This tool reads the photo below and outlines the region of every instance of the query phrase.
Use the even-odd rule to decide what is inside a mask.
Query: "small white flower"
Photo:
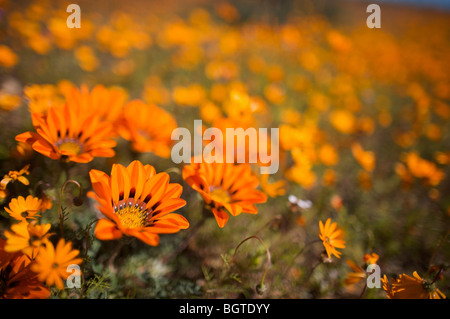
[[[299,199],[294,195],[289,195],[288,198],[289,202],[298,206],[301,208],[306,209],[308,209],[312,207],[312,201],[308,200],[305,200]]]
[[[298,200],[298,199],[297,197],[293,195],[289,195],[288,199],[290,203],[295,204],[297,204]]]
[[[312,207],[312,202],[309,200],[302,200],[300,199],[297,204],[298,204],[298,206],[304,209],[308,209]]]

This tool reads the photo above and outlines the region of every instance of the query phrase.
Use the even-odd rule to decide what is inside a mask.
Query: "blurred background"
[[[24,89],[32,85],[50,85],[38,97],[49,103],[62,98],[59,89],[63,84],[118,86],[126,90],[129,99],[139,99],[163,108],[172,114],[180,127],[192,128],[194,119],[202,119],[205,127],[218,127],[219,120],[230,119],[240,126],[280,128],[280,171],[261,181],[261,187],[269,196],[267,203],[259,205],[259,214],[232,217],[225,228],[219,229],[213,219],[204,224],[184,251],[169,261],[164,260],[189,236],[189,232],[163,236],[159,247],[150,247],[133,240],[117,257],[113,267],[106,262],[115,243],[93,240],[90,256],[91,298],[109,297],[114,298],[259,297],[254,288],[263,274],[266,261],[265,251],[255,240],[242,246],[236,266],[229,266],[229,259],[238,243],[250,235],[259,235],[271,251],[272,263],[265,281],[268,290],[261,296],[271,298],[343,298],[359,296],[364,285],[346,285],[344,281],[351,269],[344,261],[348,259],[360,264],[365,253],[378,253],[382,273],[391,276],[415,271],[432,281],[435,269],[448,267],[450,253],[448,236],[450,212],[450,58],[449,1],[377,1],[381,8],[381,29],[369,29],[366,24],[368,1],[273,1],[269,0],[227,1],[76,1],[81,9],[81,29],[68,29],[66,8],[72,1],[0,1],[0,175],[31,165],[29,179],[32,186],[47,183],[49,196],[54,204],[48,215],[56,214],[58,182],[51,175],[53,161],[17,144],[14,136],[32,129],[29,107],[33,98],[24,94]],[[131,151],[127,141],[119,139],[115,157],[77,166],[74,175],[87,191],[90,187],[88,172],[93,167],[109,173],[112,163],[128,164],[134,158],[153,165],[160,171],[178,167],[168,158]],[[332,217],[345,231],[346,245],[341,259],[313,268],[323,249],[320,245],[313,246],[295,259],[304,244],[318,238],[318,222]],[[189,202],[180,212],[194,225],[201,215],[202,200],[175,172],[170,179],[184,185],[183,197]],[[72,208],[72,229],[83,229],[96,213],[91,204]],[[438,286],[448,297],[450,281],[445,271]],[[369,289],[365,296],[371,298],[386,298],[382,289]],[[312,203],[303,207],[288,199],[289,194]],[[15,192],[1,194],[4,207]],[[0,217],[2,231],[10,225],[7,217]]]

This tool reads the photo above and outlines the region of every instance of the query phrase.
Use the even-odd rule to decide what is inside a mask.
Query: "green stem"
[[[259,236],[254,235],[248,237],[241,241],[235,249],[234,253],[231,259],[230,263],[233,263],[234,260],[238,250],[241,245],[247,241],[251,239],[257,239],[265,249],[267,257],[267,264],[264,272],[259,286],[262,292],[261,293],[264,291],[264,282],[266,275],[268,271],[271,266],[271,255],[269,250]]]
[[[77,181],[73,180],[66,180],[63,184],[60,190],[58,213],[59,217],[60,225],[61,236],[64,237],[64,220],[62,202],[63,193],[67,184],[72,183],[78,186],[79,194],[77,198],[77,204],[80,204],[81,202],[82,190],[81,186]]]

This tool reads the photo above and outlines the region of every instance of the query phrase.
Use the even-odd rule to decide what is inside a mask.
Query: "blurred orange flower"
[[[283,103],[286,99],[286,94],[285,90],[282,86],[278,84],[273,83],[268,85],[264,88],[264,95],[269,101],[270,102],[276,105],[279,105]]]
[[[107,87],[99,84],[94,86],[90,91],[86,85],[82,85],[79,90],[77,87],[68,87],[64,88],[64,95],[66,102],[69,106],[69,107],[91,115],[100,118],[100,120],[105,121],[111,124],[115,127],[121,119],[123,113],[124,105],[128,97],[126,90],[117,86]]]
[[[344,282],[345,285],[352,285],[357,283],[365,279],[367,275],[366,269],[368,265],[375,264],[376,264],[379,258],[379,256],[375,253],[371,253],[373,254],[365,254],[363,258],[364,265],[360,266],[356,265],[357,264],[350,260],[346,260],[347,265],[353,270],[353,272],[348,274]]]
[[[51,107],[64,106],[65,101],[61,91],[56,86],[47,84],[40,85],[36,84],[24,87],[24,94],[28,102],[28,107],[29,111],[33,114],[33,113],[45,115]]]
[[[99,66],[99,62],[96,56],[94,51],[91,47],[86,45],[83,45],[76,49],[74,53],[76,58],[77,59],[81,69],[85,71],[91,72],[96,70]]]
[[[337,152],[333,146],[329,144],[325,144],[320,147],[318,154],[320,161],[324,164],[328,166],[332,166],[337,164],[339,160],[339,156]]]
[[[190,106],[192,107],[201,105],[205,100],[206,96],[206,92],[204,88],[199,84],[192,84],[186,87],[182,86],[176,86],[173,88],[172,95],[174,102],[181,106]]]
[[[269,183],[268,178],[269,178],[269,174],[262,174],[260,177],[260,181],[262,190],[270,197],[275,198],[273,197],[281,196],[286,194],[287,182],[284,180],[279,180],[272,183]]]
[[[445,176],[444,172],[437,167],[434,163],[429,161],[422,158],[415,152],[411,152],[406,154],[405,161],[408,168],[412,175],[418,178],[422,178],[428,183],[433,186],[437,185],[443,180]]]
[[[240,17],[239,11],[231,4],[230,3],[225,1],[217,3],[215,7],[215,10],[220,17],[226,21],[230,23],[236,20]]]
[[[6,252],[5,250],[6,241],[0,237],[0,283],[0,299],[41,299],[50,297],[50,291],[38,278],[37,274],[30,269],[32,264],[29,257],[19,252],[13,253]]]
[[[363,261],[367,264],[365,265],[376,264],[379,258],[379,255],[375,253],[371,253],[373,254],[365,254],[363,258]]]
[[[345,134],[349,134],[353,132],[355,128],[356,122],[355,118],[352,112],[351,112],[347,110],[334,110],[330,115],[330,121],[333,126],[340,132]]]
[[[258,178],[252,174],[250,165],[246,164],[241,164],[237,165],[230,163],[203,163],[192,163],[183,168],[183,179],[195,190],[200,193],[206,204],[211,205],[211,209],[220,228],[224,227],[229,219],[229,214],[236,216],[242,213],[257,214],[257,209],[254,204],[266,202],[267,196],[262,192],[256,189],[259,183]]]
[[[26,166],[19,171],[11,171],[4,175],[3,179],[0,182],[0,190],[4,190],[10,182],[18,181],[25,185],[29,185],[29,180],[23,175],[29,175],[29,164],[26,165]]]
[[[182,191],[182,186],[176,183],[169,183],[169,175],[165,173],[156,173],[154,167],[150,165],[144,165],[138,161],[134,161],[127,167],[117,164],[113,165],[110,176],[103,172],[94,169],[90,171],[90,178],[95,193],[90,193],[89,196],[97,200],[99,209],[106,218],[101,218],[97,223],[95,229],[95,236],[101,240],[112,240],[120,238],[124,235],[135,237],[149,245],[156,246],[159,242],[159,234],[170,233],[175,233],[182,229],[187,229],[190,223],[181,215],[172,212],[184,206],[187,202],[180,198]]]
[[[20,96],[13,94],[4,93],[0,91],[0,109],[2,109],[6,111],[11,111],[16,109],[22,104],[22,100]]]
[[[77,265],[82,262],[82,258],[76,258],[80,251],[76,249],[72,249],[72,242],[67,242],[61,237],[55,248],[51,242],[49,242],[43,247],[40,248],[34,264],[33,262],[31,269],[38,274],[38,279],[50,286],[55,285],[60,290],[64,289],[63,279],[67,279],[70,274],[67,270],[68,266],[73,264]]]
[[[364,170],[359,170],[357,175],[358,179],[359,186],[364,190],[368,191],[368,190],[372,189],[373,184],[372,177],[370,173]]]
[[[74,108],[66,104],[64,107],[55,107],[50,109],[47,116],[43,117],[32,113],[32,119],[36,132],[26,132],[16,136],[16,140],[30,144],[34,150],[52,159],[60,159],[66,161],[71,161],[81,163],[86,163],[91,161],[96,157],[112,157],[115,153],[112,148],[116,146],[116,142],[112,139],[112,125],[103,121],[97,116],[80,108]]]
[[[154,105],[145,103],[139,100],[135,100],[127,103],[124,110],[123,121],[119,131],[122,137],[130,141],[133,149],[138,152],[152,152],[157,155],[166,158],[170,156],[172,142],[171,135],[173,130],[177,127],[177,123],[170,113]],[[156,120],[148,120],[150,119],[158,119]]]
[[[36,219],[36,217],[39,217],[39,212],[41,209],[41,201],[39,198],[29,195],[25,198],[21,196],[17,198],[13,198],[9,204],[9,208],[5,206],[5,209],[9,215],[17,220],[21,221],[25,221],[28,219]]]
[[[168,104],[170,101],[170,92],[162,83],[161,79],[156,76],[151,76],[145,80],[144,89],[142,96],[145,102],[149,104],[154,104],[159,106]]]
[[[222,117],[222,113],[219,107],[215,104],[211,102],[207,101],[200,106],[200,115],[203,121],[208,122],[206,123],[211,123],[218,119]]]
[[[335,194],[331,197],[330,202],[331,206],[335,209],[339,211],[343,206],[343,201],[342,197],[336,194]]]
[[[0,45],[0,66],[7,68],[10,68],[17,64],[18,60],[18,58],[17,54],[12,51],[8,46],[4,45]]]
[[[38,225],[35,221],[30,223],[23,221],[22,222],[15,224],[11,226],[11,231],[5,231],[5,236],[7,240],[5,247],[5,251],[10,252],[14,252],[21,251],[32,259],[35,258],[41,246],[47,244],[52,233],[49,233],[51,226],[50,224]]]
[[[370,172],[374,170],[376,161],[375,158],[375,154],[371,151],[365,151],[359,143],[354,143],[352,146],[352,153],[355,158],[358,162],[366,171]]]

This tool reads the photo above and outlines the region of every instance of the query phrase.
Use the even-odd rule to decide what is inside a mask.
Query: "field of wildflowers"
[[[0,298],[270,298],[283,299],[340,298],[399,299],[445,298],[449,295],[450,161],[450,12],[382,4],[382,29],[368,29],[365,1],[134,1],[76,1],[81,9],[81,28],[67,27],[69,1],[0,1]],[[258,169],[265,163],[220,163],[207,161],[175,164],[171,156],[174,129],[186,128],[193,132],[195,119],[203,122],[202,130],[209,128],[279,128],[279,170],[272,175]]]

